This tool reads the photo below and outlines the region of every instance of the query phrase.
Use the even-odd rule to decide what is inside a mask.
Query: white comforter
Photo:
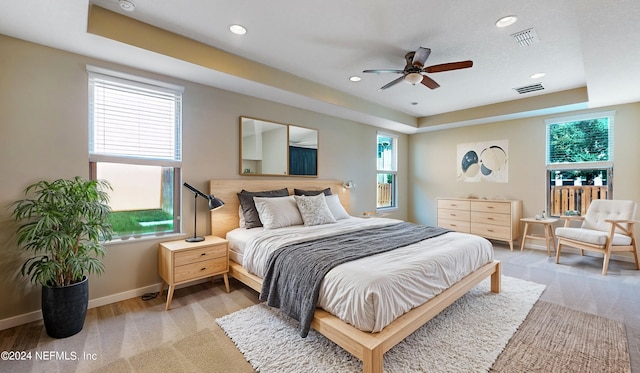
[[[411,245],[339,265],[328,273],[321,285],[318,306],[363,331],[378,332],[398,317],[415,307],[422,304],[475,270],[493,259],[493,249],[491,243],[485,239],[474,235],[452,232]],[[308,227],[298,226],[270,230],[258,229],[238,229],[229,233],[227,237],[244,252],[242,265],[250,272],[263,278],[269,255],[279,247],[306,240],[351,231],[355,229],[398,223],[398,220],[381,218],[371,219],[352,218],[337,221],[339,223]],[[237,237],[244,237],[239,242]]]

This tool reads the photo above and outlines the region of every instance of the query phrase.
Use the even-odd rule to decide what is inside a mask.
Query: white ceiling
[[[121,11],[116,0],[22,0],[6,2],[0,14],[0,33],[60,49],[246,94],[409,133],[418,132],[419,128],[364,110],[332,104],[331,99],[318,100],[278,87],[251,81],[87,33],[87,18],[89,2],[251,60],[295,75],[411,117],[419,118],[573,89],[586,86],[589,98],[588,107],[595,107],[640,101],[640,26],[640,0],[448,0],[356,0],[348,1],[328,0],[309,3],[290,0],[253,1],[249,0],[132,0],[137,6],[132,13]],[[442,86],[434,91],[420,85],[399,84],[383,91],[377,89],[395,78],[396,74],[361,74],[363,69],[404,68],[404,54],[421,46],[432,49],[427,65],[472,59],[475,65],[469,69],[429,74]],[[534,27],[540,41],[530,46],[520,47],[510,34]],[[495,21],[505,15],[517,15],[518,20],[514,25],[501,29],[495,27]],[[545,90],[519,95],[513,88],[541,82]],[[227,28],[234,23],[242,24],[249,30],[245,36],[233,35]],[[545,71],[544,78],[531,79],[530,74]],[[348,77],[359,74],[363,80],[353,84]],[[494,113],[491,120],[500,120]]]

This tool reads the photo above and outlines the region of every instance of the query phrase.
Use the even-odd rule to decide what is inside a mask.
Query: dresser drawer
[[[506,214],[495,213],[483,212],[471,211],[471,222],[476,223],[481,223],[501,226],[505,226],[509,227],[511,224],[511,216]]]
[[[226,257],[227,249],[226,245],[215,245],[217,246],[212,246],[180,251],[175,253],[175,266],[180,266],[182,265],[220,257]]]
[[[438,226],[440,227],[449,229],[457,231],[457,232],[468,233],[470,232],[470,225],[469,221],[463,221],[444,219],[438,219]]]
[[[500,213],[505,214],[511,214],[511,203],[507,202],[481,201],[471,201],[471,211],[490,212]]]
[[[470,205],[468,200],[452,200],[442,199],[437,201],[437,205],[438,209],[445,209],[464,210],[468,210],[470,209]]]
[[[175,267],[174,277],[175,283],[177,283],[188,280],[211,276],[218,273],[227,271],[227,259],[225,258],[212,259],[190,264]]]
[[[469,221],[470,217],[470,211],[468,210],[443,209],[438,209],[438,220],[442,219],[453,220],[460,220]]]
[[[511,228],[507,226],[503,226],[487,224],[477,223],[471,223],[471,233],[482,236],[487,238],[491,238],[501,240],[506,240],[508,241],[512,239],[511,234]]]

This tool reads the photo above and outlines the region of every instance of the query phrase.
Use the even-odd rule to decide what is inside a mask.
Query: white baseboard
[[[160,283],[111,295],[99,298],[89,300],[88,307],[89,309],[117,302],[143,295],[150,292],[158,292],[160,287]],[[40,309],[32,312],[0,320],[0,331],[27,323],[40,320],[42,319],[42,313]]]
[[[151,285],[99,298],[89,300],[88,305],[89,309],[98,307],[137,297],[149,293],[159,292],[161,283]],[[0,330],[6,329],[42,319],[42,313],[40,309],[32,312],[0,320]],[[176,286],[176,289],[210,281],[210,277],[204,279],[198,280],[180,285]]]

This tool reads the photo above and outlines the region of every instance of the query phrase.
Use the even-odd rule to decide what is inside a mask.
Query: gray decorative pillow
[[[336,220],[329,209],[325,200],[325,195],[321,193],[315,196],[298,196],[294,195],[301,216],[305,226],[309,226],[333,223],[336,223]]]
[[[326,188],[323,190],[306,190],[298,189],[294,188],[294,195],[305,196],[314,196],[322,193],[326,196],[332,195],[331,188],[329,187],[330,188]]]
[[[249,229],[264,226],[260,220],[259,215],[254,202],[253,197],[285,197],[289,195],[287,187],[282,189],[268,191],[250,192],[243,190],[239,193],[237,193],[240,203],[245,222],[245,228]]]

